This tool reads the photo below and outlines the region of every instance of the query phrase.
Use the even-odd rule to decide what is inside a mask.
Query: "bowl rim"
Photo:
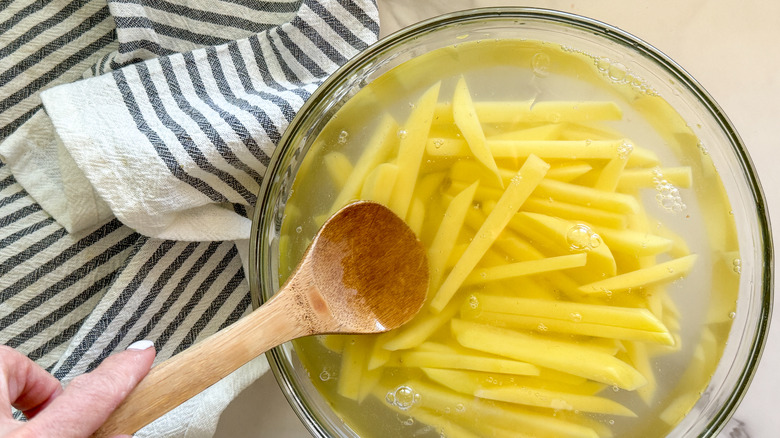
[[[580,30],[595,32],[600,37],[625,46],[630,46],[639,54],[649,59],[671,75],[696,99],[717,122],[719,128],[727,138],[753,198],[760,241],[763,245],[759,255],[763,261],[760,293],[756,298],[761,304],[747,361],[732,389],[730,396],[711,419],[703,436],[713,437],[724,427],[744,397],[757,369],[766,344],[773,307],[774,277],[774,253],[770,220],[764,192],[749,154],[736,129],[725,113],[703,86],[675,61],[649,43],[615,26],[578,14],[547,8],[502,6],[469,9],[443,14],[409,25],[386,36],[354,56],[322,82],[303,104],[283,134],[266,169],[253,214],[249,253],[248,278],[253,308],[259,307],[263,299],[261,283],[261,242],[272,218],[269,208],[273,183],[279,175],[284,158],[292,148],[291,138],[313,106],[342,85],[345,75],[402,42],[444,26],[484,19],[528,19],[572,26]],[[270,367],[288,402],[310,433],[316,436],[328,436],[327,432],[294,395],[296,389],[283,372],[283,345],[266,352]]]

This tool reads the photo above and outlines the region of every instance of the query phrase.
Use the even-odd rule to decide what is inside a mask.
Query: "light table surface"
[[[780,28],[780,2],[752,0],[687,0],[626,1],[622,0],[576,1],[510,1],[502,2],[487,0],[379,0],[382,36],[417,21],[447,12],[481,6],[500,6],[507,5],[550,8],[580,14],[615,26],[635,35],[667,54],[698,80],[720,105],[736,127],[749,151],[764,189],[771,217],[780,218],[780,173],[777,169],[780,150]],[[310,436],[293,412],[269,372],[238,397],[222,415],[216,438],[268,437],[302,438]],[[775,372],[780,366],[780,311],[775,311],[773,326],[763,358],[753,383],[731,422],[721,435],[725,438],[756,438],[780,436],[780,416],[775,411],[780,404],[780,381]]]

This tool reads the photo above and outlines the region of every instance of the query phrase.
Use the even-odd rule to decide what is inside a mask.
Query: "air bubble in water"
[[[331,377],[330,373],[326,370],[323,370],[319,375],[320,380],[324,382],[329,380]]]
[[[742,267],[741,266],[741,259],[737,258],[735,258],[732,262],[733,268],[732,268],[735,273],[740,274],[741,274]]]
[[[735,319],[736,317],[736,313],[734,312],[730,312],[728,315],[729,318],[731,319]]]
[[[627,159],[633,151],[634,150],[634,146],[630,143],[626,141],[623,141],[618,147],[617,149],[618,157],[623,160]]]
[[[610,60],[607,58],[597,58],[599,59],[595,59],[595,64],[598,70],[605,73],[607,72],[610,66]]]
[[[708,151],[705,145],[700,141],[696,143],[699,150],[700,150],[703,155],[708,155]]]
[[[300,234],[302,231],[302,226],[297,226],[299,227],[296,227],[295,231]]]
[[[664,179],[662,173],[657,168],[653,172],[653,178],[657,192],[656,199],[659,205],[668,211],[677,212],[681,212],[687,208],[678,189],[668,181]]]
[[[386,401],[402,410],[408,410],[421,399],[421,394],[415,393],[413,389],[407,386],[401,386],[392,391],[388,392],[386,395]]]
[[[338,143],[343,145],[344,144],[346,143],[349,135],[347,131],[341,131],[338,138]]]
[[[546,332],[548,329],[548,328],[545,324],[541,323],[539,323],[537,327],[537,331],[538,330],[542,332]]]
[[[468,300],[469,307],[473,309],[476,309],[479,305],[479,301],[477,297],[473,295],[471,295]]]
[[[437,138],[433,140],[433,144],[436,149],[438,149],[442,147],[444,143],[443,139]]]
[[[550,63],[551,63],[549,55],[545,53],[539,52],[532,56],[531,62],[531,66],[534,74],[539,77],[545,77],[549,75]]]
[[[408,134],[408,133],[406,130],[402,129],[397,132],[399,138],[403,139],[407,138]]]
[[[626,67],[620,63],[612,63],[609,67],[607,73],[609,78],[614,81],[620,83],[625,82],[627,74]]]
[[[589,251],[594,249],[601,244],[601,237],[588,226],[584,224],[576,224],[569,229],[566,234],[566,240],[569,246],[572,251]]]
[[[570,313],[570,316],[574,322],[578,322],[582,321],[583,318],[581,314],[580,313],[572,312],[574,313]]]

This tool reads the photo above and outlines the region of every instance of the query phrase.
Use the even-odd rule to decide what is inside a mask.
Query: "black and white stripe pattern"
[[[298,109],[318,85],[341,64],[376,40],[379,31],[376,4],[370,0],[0,0],[0,144],[0,151],[12,150],[18,144],[38,141],[18,134],[18,128],[35,115],[37,120],[50,116],[59,138],[117,216],[68,232],[50,213],[55,210],[44,192],[34,200],[14,173],[25,163],[14,158],[25,154],[8,154],[13,162],[0,163],[0,342],[22,351],[64,381],[94,368],[107,356],[141,338],[154,340],[162,361],[239,318],[250,306],[248,287],[233,236],[246,235],[245,224],[276,143]],[[116,157],[122,157],[125,168],[113,169],[124,177],[101,186],[101,172],[89,172]],[[199,229],[202,214],[225,224],[228,234]],[[124,183],[136,184],[118,195],[110,191]]]
[[[118,47],[114,23],[105,0],[19,0],[0,6],[0,142],[34,114],[42,108],[38,92],[58,84],[70,82],[79,78],[83,72],[102,56]]]
[[[121,221],[145,235],[180,239],[185,235],[203,235],[210,239],[237,239],[248,226],[215,206],[221,203],[252,205],[267,163],[278,140],[297,110],[325,77],[377,38],[378,26],[368,13],[351,0],[303,0],[295,16],[287,23],[226,43],[158,57],[129,65],[106,74],[48,90],[42,96],[47,112],[70,154],[88,177],[101,197]],[[192,217],[232,220],[232,227],[213,227],[208,220],[193,220]],[[143,170],[125,163],[139,163]],[[118,186],[127,188],[121,191],[114,190]]]

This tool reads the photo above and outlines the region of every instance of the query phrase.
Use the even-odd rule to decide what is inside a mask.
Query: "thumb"
[[[30,421],[27,426],[34,432],[31,436],[47,436],[56,430],[58,436],[73,438],[89,436],[101,426],[108,417],[148,372],[155,357],[155,352],[151,341],[140,341],[133,344],[124,351],[106,358],[94,371],[75,378],[56,399],[51,402],[47,407]]]

